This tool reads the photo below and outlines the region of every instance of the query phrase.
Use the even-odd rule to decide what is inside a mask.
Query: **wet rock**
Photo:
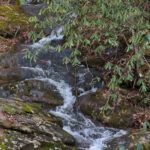
[[[1,97],[0,102],[0,137],[1,135],[0,142],[0,148],[3,149],[13,150],[30,149],[40,149],[38,150],[47,149],[54,149],[58,148],[63,150],[70,150],[75,149],[75,142],[73,137],[64,131],[62,129],[62,125],[61,121],[57,118],[49,114],[48,112],[44,111],[41,105],[36,103],[29,103],[25,102],[20,99],[2,99]]]
[[[114,104],[111,100],[107,100],[109,99],[110,92],[106,89],[101,89],[103,90],[99,90],[95,93],[92,93],[79,97],[79,99],[76,104],[76,107],[84,113],[84,114],[89,116],[94,120],[101,122],[101,123],[111,127],[122,128],[129,128],[129,127],[133,128],[137,128],[141,127],[142,123],[144,123],[145,120],[150,120],[150,118],[148,117],[150,113],[148,109],[140,107],[141,106],[134,105],[134,103],[140,99],[141,99],[140,95],[133,91],[129,91],[124,89],[120,89],[119,91],[120,95],[117,102],[115,103]]]
[[[150,132],[141,130],[131,130],[128,134],[118,138],[115,138],[107,143],[108,146],[107,146],[106,150],[119,150],[120,147],[124,147],[125,149],[132,150],[138,149],[137,146],[138,148],[138,144],[140,148],[141,147],[140,149],[145,150],[149,150],[150,148]]]
[[[35,68],[36,66],[43,67],[43,69],[50,69],[50,67],[54,67],[55,66],[58,71],[63,67],[63,70],[64,68],[66,72],[67,70],[66,66],[64,65],[63,65],[62,61],[64,57],[69,56],[70,52],[69,50],[65,50],[60,53],[58,53],[54,50],[50,50],[52,49],[46,51],[42,50],[39,52],[38,57],[36,60],[36,62],[29,59],[25,59],[24,56],[25,56],[24,49],[28,49],[29,48],[28,45],[18,45],[17,47],[17,51],[19,52],[11,53],[7,53],[4,55],[0,57],[0,63],[2,67],[8,68],[24,66],[25,67],[31,67]],[[68,69],[70,69],[70,66],[67,67],[69,67]]]
[[[72,85],[74,85],[74,78],[73,74],[74,72],[74,68],[70,65],[67,66],[63,64],[63,59],[65,56],[69,56],[69,55],[71,51],[69,50],[64,50],[60,53],[58,53],[54,50],[42,51],[40,52],[36,61],[36,62],[24,58],[24,51],[20,49],[21,50],[15,53],[11,53],[3,55],[0,59],[0,63],[2,68],[17,68],[19,69],[21,73],[20,74],[21,78],[27,78],[25,79],[32,78],[39,76],[46,76],[50,78],[56,77],[58,81],[61,78],[63,78],[68,83]],[[44,69],[45,71],[45,72],[43,71]],[[23,66],[25,67],[20,67]]]
[[[8,84],[3,85],[2,88],[5,92],[6,94],[6,91],[10,94],[9,97],[19,97],[23,99],[25,101],[36,102],[41,103],[41,104],[46,106],[47,107],[52,108],[56,106],[61,105],[63,104],[63,100],[62,98],[54,86],[46,82],[39,79],[30,79],[20,82],[16,82]]]
[[[45,4],[39,4],[35,5],[29,4],[31,5],[25,5],[21,6],[25,13],[31,16],[37,16],[41,8],[45,7]]]
[[[84,59],[83,57],[82,63],[86,65],[88,64],[88,66],[92,68],[92,67],[94,68],[98,68],[99,70],[99,68],[104,66],[107,62],[109,60],[113,58],[118,58],[122,56],[124,52],[122,46],[120,45],[119,47],[115,48],[107,48],[99,55],[94,55],[93,53],[89,54],[87,51],[84,55]]]
[[[42,2],[42,3],[38,1],[39,2],[32,2],[34,3],[30,2],[32,3],[26,5],[22,5],[21,7],[24,12],[30,16],[35,16],[40,20],[44,20],[45,16],[46,15],[41,14],[43,15],[39,15],[39,13],[41,9],[46,7],[47,5],[46,4]],[[52,30],[49,26],[48,26],[44,28],[43,31],[46,36],[50,34]],[[51,15],[50,13],[49,15]]]
[[[43,73],[40,69],[28,68],[22,67],[24,68],[20,67],[15,67],[17,68],[13,67],[13,68],[11,67],[9,68],[0,68],[0,80],[4,80],[9,82],[14,81],[19,81],[27,79],[36,77],[42,75],[43,75]]]
[[[34,4],[36,5],[42,3],[44,2],[41,0],[27,0],[28,5],[29,4]]]
[[[21,80],[22,76],[21,78],[20,72],[21,73],[19,69],[13,68],[6,69],[2,68],[0,68],[0,80],[9,80],[7,81],[13,80],[17,80],[15,81],[20,80]]]

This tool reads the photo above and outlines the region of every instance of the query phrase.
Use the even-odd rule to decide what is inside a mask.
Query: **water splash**
[[[55,40],[55,41],[62,40],[64,36],[62,35],[63,29],[63,27],[60,27],[52,31],[51,35],[48,36],[43,38],[37,42],[36,42],[31,45],[30,44],[30,48],[34,49],[37,48],[35,49],[39,48],[42,48],[47,44]]]

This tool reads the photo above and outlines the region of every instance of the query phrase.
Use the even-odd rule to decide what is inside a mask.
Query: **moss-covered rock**
[[[76,105],[77,105],[82,112],[87,115],[91,117],[91,118],[104,124],[111,127],[122,128],[126,128],[130,127],[133,128],[137,128],[141,127],[142,123],[144,123],[145,120],[150,120],[149,116],[150,112],[149,110],[136,105],[137,101],[141,100],[142,99],[140,95],[134,91],[130,91],[123,89],[119,89],[119,97],[117,102],[111,104],[111,101],[107,100],[109,99],[109,94],[110,94],[108,90],[102,89],[103,90],[99,90],[95,93],[93,93],[80,97]]]
[[[77,150],[75,146],[71,146],[67,145],[60,141],[56,141],[54,140],[50,137],[43,135],[35,135],[30,138],[31,135],[23,134],[17,131],[12,131],[4,129],[0,131],[3,132],[3,135],[1,135],[0,142],[0,148],[3,150],[36,150]]]
[[[54,86],[46,83],[46,82],[36,79],[31,79],[20,82],[14,82],[7,84],[5,84],[2,86],[4,90],[12,96],[15,97],[19,97],[23,99],[25,101],[29,101],[41,103],[44,107],[44,105],[49,108],[47,109],[53,108],[59,105],[62,105],[63,103],[63,99],[60,94],[59,94]],[[30,109],[27,107],[26,107],[26,108]],[[9,79],[8,81],[10,81]]]
[[[18,5],[8,4],[2,4],[4,5],[0,5],[0,55],[5,52],[13,49],[15,45],[19,41],[24,38],[24,32],[25,32],[29,29],[29,25],[28,18],[29,18],[21,9]]]
[[[63,130],[62,129],[62,125],[61,121],[57,118],[51,115],[47,112],[43,110],[43,109],[41,105],[42,104],[25,102],[18,98],[19,99],[2,99],[1,97],[0,102],[0,148],[3,150],[24,150],[29,149],[33,150],[34,149],[41,150],[52,149],[69,150],[76,149],[75,147],[75,143],[74,138]]]
[[[6,33],[7,34],[12,34],[16,32],[18,32],[18,30],[22,30],[25,29],[26,26],[24,25],[28,25],[28,18],[22,11],[19,6],[15,5],[11,5],[5,4],[4,5],[0,5],[0,34],[3,35]]]
[[[106,150],[120,150],[118,149],[122,147],[125,148],[127,150],[135,150],[139,149],[144,150],[149,150],[150,148],[150,132],[145,131],[141,130],[133,130],[128,133],[128,134],[118,138],[115,138],[107,143],[108,146],[107,146]],[[140,147],[142,148],[137,148]]]

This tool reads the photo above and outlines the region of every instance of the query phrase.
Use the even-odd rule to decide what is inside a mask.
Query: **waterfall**
[[[36,79],[51,85],[55,86],[57,90],[64,100],[64,104],[61,106],[59,106],[53,110],[48,111],[56,116],[61,118],[63,122],[63,129],[72,135],[73,135],[76,140],[77,145],[79,150],[102,150],[107,146],[106,143],[109,140],[123,135],[126,134],[126,131],[112,128],[108,128],[103,126],[100,124],[96,124],[92,122],[89,118],[85,117],[82,113],[77,111],[78,110],[74,110],[74,104],[76,100],[76,98],[73,94],[71,85],[70,85],[63,79],[62,72],[60,73],[55,72],[51,65],[51,68],[48,70],[44,70],[44,68],[36,67],[21,67],[23,68],[36,73],[34,79]],[[55,32],[53,31],[51,35],[47,37],[45,37],[39,41],[29,46],[32,48],[38,49],[43,47],[45,44],[50,42],[53,40],[58,40],[64,38],[61,34],[62,30],[62,28],[57,28],[59,29]],[[92,89],[88,91],[84,91],[81,95],[84,95],[89,93],[90,92],[95,92],[96,89],[92,88],[94,89]],[[82,76],[80,73],[81,79],[82,81]]]
[[[76,140],[79,150],[102,150],[107,146],[106,143],[109,140],[123,135],[127,133],[126,132],[122,130],[110,128],[105,127],[99,124],[99,125],[94,124],[90,119],[86,117],[81,113],[77,111],[75,111],[73,107],[76,100],[76,98],[73,94],[72,91],[72,87],[62,79],[61,80],[61,75],[59,76],[51,76],[51,77],[47,75],[47,71],[37,67],[33,68],[24,67],[24,69],[31,70],[37,73],[39,70],[39,74],[33,79],[39,80],[47,84],[52,85],[56,87],[57,91],[61,95],[64,100],[64,104],[62,106],[58,106],[55,110],[50,110],[50,114],[51,113],[56,116],[61,118],[63,122],[63,129],[72,135],[73,135]],[[86,91],[80,95],[84,95],[87,94],[91,92],[95,92],[96,88],[95,90],[94,88],[89,91]]]

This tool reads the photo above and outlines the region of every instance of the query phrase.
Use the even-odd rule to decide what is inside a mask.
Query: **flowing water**
[[[44,82],[47,84],[55,86],[57,90],[63,98],[64,99],[64,103],[62,106],[58,106],[55,110],[50,110],[50,114],[51,113],[61,118],[63,122],[63,129],[72,135],[73,135],[76,140],[79,149],[82,150],[103,150],[106,146],[106,142],[111,139],[115,137],[118,137],[124,134],[126,134],[126,132],[122,130],[114,129],[105,127],[100,124],[96,124],[92,122],[89,118],[86,117],[81,113],[74,109],[74,104],[76,100],[76,98],[73,94],[72,86],[64,79],[63,72],[57,72],[54,70],[56,69],[51,66],[47,69],[42,68],[38,66],[36,67],[22,67],[22,69],[27,69],[25,70],[31,71],[35,73],[35,78]],[[30,47],[35,49],[38,48],[43,48],[44,44],[51,42],[53,40],[58,40],[63,38],[63,37],[60,33],[62,32],[62,28],[57,29],[57,34],[54,34],[54,32],[48,37],[42,39],[38,42],[33,44],[34,45],[30,45]],[[95,92],[96,90],[95,88],[91,88],[91,90],[87,91],[82,90],[82,95],[87,94],[90,92]],[[84,83],[85,82],[83,77],[80,73],[81,81],[82,79]]]

